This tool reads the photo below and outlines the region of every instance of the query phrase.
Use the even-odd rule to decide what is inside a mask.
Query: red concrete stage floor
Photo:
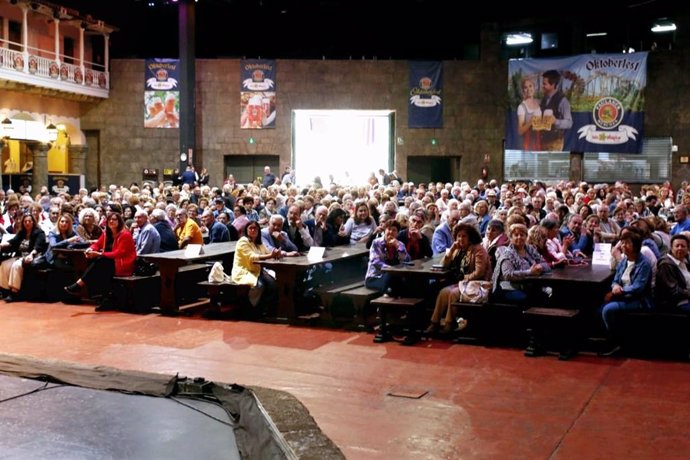
[[[290,392],[305,404],[324,433],[333,440],[349,459],[548,459],[611,459],[690,458],[690,367],[689,363],[605,358],[581,355],[564,362],[551,357],[525,358],[521,349],[493,348],[433,341],[406,348],[397,343],[373,344],[370,334],[343,331],[245,322],[215,321],[194,317],[139,316],[116,312],[95,313],[92,306],[0,302],[0,348],[2,352],[149,372],[201,376],[210,380],[268,387]]]

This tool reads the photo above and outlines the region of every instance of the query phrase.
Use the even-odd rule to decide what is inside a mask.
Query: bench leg
[[[379,307],[380,325],[379,332],[375,336],[373,340],[374,343],[383,343],[392,340],[392,337],[388,330],[387,325],[387,309],[384,305]]]

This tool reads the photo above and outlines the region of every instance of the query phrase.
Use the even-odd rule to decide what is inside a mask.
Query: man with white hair
[[[135,223],[133,227],[133,234],[135,245],[137,255],[147,254],[151,254],[160,252],[161,237],[158,231],[149,221],[149,217],[146,211],[141,210],[135,213]]]

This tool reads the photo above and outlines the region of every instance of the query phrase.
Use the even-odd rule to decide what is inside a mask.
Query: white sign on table
[[[610,266],[611,250],[611,243],[595,243],[595,245],[592,257],[592,265],[603,265]]]

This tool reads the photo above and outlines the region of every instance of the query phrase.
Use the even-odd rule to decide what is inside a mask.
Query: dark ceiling
[[[659,17],[690,17],[690,3],[683,0],[625,0],[527,3],[515,1],[512,7],[499,8],[492,2],[477,2],[472,5],[474,16],[463,12],[467,7],[450,0],[200,0],[195,4],[197,53],[199,58],[240,57],[331,59],[471,59],[479,56],[479,36],[482,23],[496,23],[500,33],[519,30],[532,32],[538,40],[523,50],[505,50],[504,55],[566,55],[592,51],[619,52],[630,47],[639,51],[649,49],[656,40],[663,47],[671,46],[676,34],[657,37],[649,31],[652,20]],[[111,37],[111,57],[178,57],[178,4],[172,0],[64,0],[55,2],[76,9],[119,28]],[[541,49],[540,33],[556,33],[559,45],[551,49]],[[604,32],[610,34],[602,38],[584,38],[587,32]]]

